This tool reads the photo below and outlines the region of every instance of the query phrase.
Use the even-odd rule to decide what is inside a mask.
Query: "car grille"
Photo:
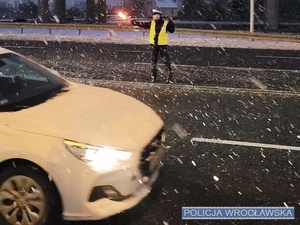
[[[159,157],[161,156],[157,156],[158,152],[161,148],[164,148],[162,144],[164,141],[164,135],[165,135],[163,130],[161,130],[154,138],[150,143],[151,144],[147,145],[141,154],[140,166],[140,170],[141,170],[143,176],[150,176],[154,171],[157,165],[152,166],[154,165],[152,164],[157,162],[152,162]]]

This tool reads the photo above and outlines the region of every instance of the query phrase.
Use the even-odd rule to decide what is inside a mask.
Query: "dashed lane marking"
[[[300,147],[295,146],[277,145],[273,144],[269,144],[250,142],[236,141],[228,140],[214,139],[200,138],[196,138],[196,137],[191,139],[191,143],[194,144],[194,142],[208,143],[215,144],[229,145],[242,146],[250,147],[263,148],[272,149],[287,150],[300,151]]]
[[[208,68],[214,68],[221,69],[232,70],[255,71],[260,71],[258,72],[266,71],[283,72],[289,72],[296,73],[300,73],[300,70],[296,70],[280,69],[265,68],[261,68],[245,67],[236,67],[220,66],[208,66]]]
[[[262,68],[244,67],[238,67],[220,66],[198,66],[194,65],[178,64],[172,64],[176,67],[180,67],[195,68],[211,68],[220,69],[231,70],[256,71],[262,72],[263,71],[268,71],[281,72],[285,72],[300,73],[300,68],[299,66],[299,70],[278,69],[266,68]],[[146,65],[148,66],[152,64],[150,63],[142,63],[136,62],[135,65]],[[161,66],[165,65],[162,63],[157,64],[160,66]]]
[[[174,64],[174,66],[179,67],[187,67],[196,68],[200,66],[190,65],[178,64]],[[138,65],[151,65],[151,63],[144,63],[136,62],[133,64]],[[161,63],[158,63],[159,66],[163,66],[165,64]]]
[[[259,55],[255,57],[259,58],[263,58],[278,59],[295,59],[299,60],[300,58],[300,57],[292,57],[278,56],[261,56]]]
[[[148,51],[143,51],[135,50],[137,51],[133,50],[114,50],[117,52],[134,53],[149,53],[150,55],[150,52]]]

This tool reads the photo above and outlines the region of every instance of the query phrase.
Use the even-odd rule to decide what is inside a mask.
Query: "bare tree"
[[[86,0],[86,22],[89,23],[95,23],[95,0]]]
[[[48,0],[38,0],[38,12],[39,20],[42,22],[46,23],[50,21],[50,16],[49,5]]]
[[[55,0],[55,13],[58,17],[60,21],[60,23],[64,23],[66,19],[66,0]]]
[[[270,30],[277,30],[279,27],[279,1],[277,0],[265,0],[266,18],[266,28]]]

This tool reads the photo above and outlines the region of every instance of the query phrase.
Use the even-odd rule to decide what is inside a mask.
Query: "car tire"
[[[0,171],[0,224],[3,225],[19,224],[26,225],[51,225],[60,223],[61,213],[61,206],[58,194],[53,182],[49,180],[48,176],[39,168],[35,166],[28,166],[17,165],[13,162],[11,166],[5,168],[4,170]]]

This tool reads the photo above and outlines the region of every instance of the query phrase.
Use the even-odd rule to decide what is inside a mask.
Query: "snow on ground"
[[[106,43],[129,44],[148,44],[148,32],[134,31],[130,32],[126,31],[88,30],[82,30],[79,36],[78,30],[56,29],[52,29],[50,35],[48,29],[35,29],[23,28],[23,34],[20,34],[20,28],[0,28],[0,39],[5,40],[40,40],[45,42],[50,41],[57,41],[61,42],[63,41],[97,43]],[[253,40],[245,38],[236,38],[218,37],[208,36],[186,35],[175,34],[169,34],[169,44],[179,46],[190,46],[209,47],[232,48],[268,49],[293,50],[300,50],[300,43],[294,42],[267,40]]]

